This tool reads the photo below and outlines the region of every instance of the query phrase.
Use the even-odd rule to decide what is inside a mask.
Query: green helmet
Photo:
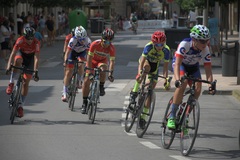
[[[209,30],[206,26],[202,25],[196,25],[191,29],[190,33],[190,37],[198,40],[207,40],[211,38]]]

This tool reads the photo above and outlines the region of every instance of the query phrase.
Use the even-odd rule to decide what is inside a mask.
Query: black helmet
[[[23,33],[23,34],[26,38],[30,38],[34,37],[35,32],[34,28],[30,27],[25,27]]]
[[[114,34],[113,30],[112,30],[108,28],[106,29],[102,32],[102,39],[105,40],[110,40],[110,41],[114,39]]]

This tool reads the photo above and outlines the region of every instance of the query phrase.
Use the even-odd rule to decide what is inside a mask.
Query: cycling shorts
[[[20,51],[19,50],[16,54],[15,58],[15,62],[17,59],[22,59],[23,61],[22,65],[26,67],[26,68],[30,70],[34,70],[34,53],[28,54],[24,53]],[[27,79],[31,79],[32,77],[33,72],[27,71],[25,71],[24,78]]]
[[[74,60],[79,60],[80,58],[80,61],[86,61],[86,50],[84,50],[84,51],[79,53],[74,50],[72,50],[68,57],[66,64],[67,67],[69,68],[73,68],[74,66]]]
[[[153,63],[147,60],[150,66],[150,73],[153,73],[148,75],[148,79],[152,79],[152,77],[155,83],[158,79],[158,71],[159,63]]]

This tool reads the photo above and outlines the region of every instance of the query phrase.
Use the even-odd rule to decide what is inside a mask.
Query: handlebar
[[[20,66],[22,67],[15,66],[11,64],[10,69],[11,71],[12,68],[21,70],[21,71],[25,72],[26,71],[34,73],[35,71],[27,68],[24,66]]]

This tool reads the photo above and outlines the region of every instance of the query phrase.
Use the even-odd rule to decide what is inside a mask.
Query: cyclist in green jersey
[[[166,36],[164,32],[160,31],[155,31],[152,35],[151,40],[150,42],[146,44],[144,48],[141,56],[139,60],[138,72],[136,77],[136,81],[133,89],[130,94],[130,102],[134,102],[136,97],[137,97],[138,93],[137,93],[142,80],[146,75],[148,73],[155,73],[156,76],[151,77],[151,75],[148,76],[148,79],[154,78],[154,83],[153,87],[154,89],[157,83],[160,62],[163,60],[164,61],[163,68],[163,76],[167,77],[168,75],[168,65],[170,58],[170,49],[166,44]],[[171,89],[170,88],[170,84],[166,80],[164,84],[164,88],[167,90]],[[147,122],[144,119],[144,115],[141,116],[140,125],[145,125],[143,124]],[[149,106],[144,106],[144,110],[142,110],[146,113],[148,113],[149,109],[148,110]]]

